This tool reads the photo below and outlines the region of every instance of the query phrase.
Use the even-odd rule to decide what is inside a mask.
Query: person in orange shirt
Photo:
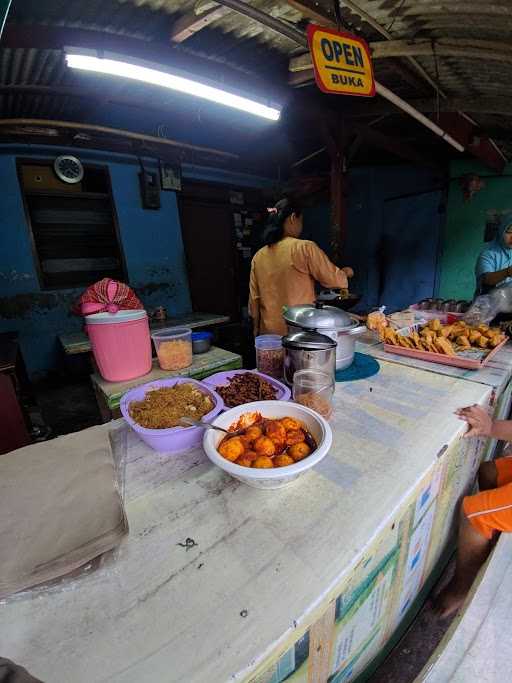
[[[285,197],[271,211],[265,235],[266,245],[257,252],[253,258],[251,268],[249,294],[249,313],[253,321],[254,334],[273,334],[286,335],[287,327],[282,315],[283,307],[305,304],[313,304],[315,300],[315,280],[326,288],[335,288],[348,289],[348,279],[354,275],[351,268],[338,268],[314,242],[300,239],[303,227],[302,209],[298,203]]]
[[[464,497],[461,508],[455,574],[448,586],[440,593],[435,602],[436,611],[440,617],[446,617],[458,610],[462,605],[479,570],[487,558],[501,532],[512,532],[512,454],[495,460],[482,463],[478,473],[479,490],[477,494]],[[482,407],[475,405],[458,411],[459,418],[468,423],[469,427],[466,437],[485,437],[506,441],[512,441],[512,420],[494,420]]]

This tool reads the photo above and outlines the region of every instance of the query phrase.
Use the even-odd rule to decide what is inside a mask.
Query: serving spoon
[[[225,429],[211,424],[196,420],[186,417],[180,418],[180,423],[185,426],[190,426],[202,428],[206,430],[211,429],[220,431],[230,436],[236,436],[242,434],[246,429],[241,429],[234,431],[229,431]]]

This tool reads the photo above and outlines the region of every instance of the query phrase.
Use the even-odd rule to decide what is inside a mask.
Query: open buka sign
[[[323,92],[330,93],[371,97],[375,95],[375,85],[372,63],[368,46],[365,41],[350,34],[310,24],[307,33],[310,50],[314,67],[316,83]]]

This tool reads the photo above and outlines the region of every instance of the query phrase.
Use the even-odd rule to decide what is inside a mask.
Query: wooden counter
[[[3,656],[13,659],[49,683],[114,681],[118,683],[222,683],[230,681],[316,683],[351,681],[382,651],[393,632],[410,618],[412,606],[450,540],[457,503],[472,481],[484,449],[484,442],[460,439],[465,426],[452,414],[460,405],[489,404],[493,390],[486,385],[381,361],[381,373],[367,380],[338,384],[335,397],[334,442],[331,453],[315,469],[289,487],[275,492],[248,488],[214,467],[199,450],[173,457],[151,451],[119,421],[103,428],[120,428],[126,465],[126,507],[131,533],[112,560],[102,568],[69,584],[65,590],[25,595],[0,606],[0,640]]]

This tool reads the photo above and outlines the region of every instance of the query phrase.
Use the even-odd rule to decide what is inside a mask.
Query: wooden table
[[[102,420],[106,422],[120,416],[119,407],[121,398],[129,389],[154,380],[178,376],[184,376],[196,379],[202,379],[217,372],[242,368],[242,357],[237,354],[213,346],[208,353],[193,355],[193,362],[191,366],[179,371],[167,371],[160,368],[157,359],[153,359],[153,367],[150,373],[138,378],[124,382],[115,383],[106,381],[97,373],[90,376],[96,396]]]
[[[119,421],[103,427],[123,430],[114,442],[125,463],[125,504],[131,532],[110,563],[72,583],[68,589],[29,595],[0,605],[0,641],[3,655],[27,667],[36,676],[46,681],[137,683],[225,683],[229,681],[315,683],[352,681],[384,652],[392,634],[409,624],[424,590],[428,590],[444,552],[453,550],[452,534],[459,499],[470,487],[484,450],[484,441],[461,439],[465,427],[453,413],[458,406],[476,403],[487,407],[493,390],[485,385],[382,361],[379,374],[369,379],[336,384],[332,450],[321,463],[291,486],[277,491],[254,490],[224,474],[198,450],[173,456],[153,452]]]
[[[188,327],[192,329],[212,327],[226,323],[231,320],[228,316],[204,313],[193,313],[179,318],[170,318],[164,321],[156,321],[150,320],[150,326],[151,330],[156,330],[171,327]],[[91,352],[91,347],[89,339],[85,332],[79,332],[63,334],[57,335],[66,355],[73,355]]]

